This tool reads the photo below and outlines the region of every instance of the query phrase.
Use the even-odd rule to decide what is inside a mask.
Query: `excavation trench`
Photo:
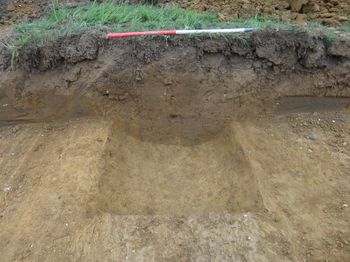
[[[88,119],[103,119],[108,122],[109,130],[102,158],[102,167],[98,185],[98,193],[93,195],[88,204],[90,213],[105,212],[120,215],[184,215],[214,213],[236,213],[263,210],[263,204],[257,180],[238,138],[235,136],[234,121],[255,121],[258,112],[252,112],[253,104],[246,113],[235,100],[227,97],[228,93],[224,87],[213,88],[208,84],[204,84],[195,77],[186,79],[182,77],[182,81],[178,81],[178,85],[159,85],[159,81],[146,83],[143,87],[146,92],[141,92],[137,98],[120,103],[108,103],[109,97],[104,96],[97,99],[79,89],[68,95],[55,91],[41,90],[29,93],[21,99],[14,99],[4,93],[0,99],[2,110],[0,114],[0,126],[11,126],[21,124],[60,123]],[[276,103],[264,105],[275,115],[306,112],[339,111],[350,105],[349,98],[323,97],[287,97],[278,98]],[[241,119],[244,114],[247,119]]]
[[[65,70],[59,69],[46,74],[36,73],[27,81],[10,75],[0,94],[0,127],[19,124],[60,123],[83,119],[102,119],[108,123],[109,130],[101,160],[101,173],[97,184],[98,192],[90,198],[89,211],[93,213],[104,212],[123,215],[184,215],[210,213],[230,213],[263,210],[262,199],[256,178],[245,150],[236,135],[234,122],[252,122],[274,112],[285,114],[303,111],[341,110],[348,105],[349,100],[340,98],[349,96],[349,90],[340,83],[346,82],[347,67],[341,64],[328,72],[307,70],[295,71],[289,69],[292,59],[296,64],[298,52],[292,53],[286,47],[277,58],[275,51],[261,47],[262,51],[255,52],[268,59],[256,59],[252,55],[245,57],[236,53],[252,52],[237,42],[217,50],[213,42],[196,43],[201,47],[175,43],[172,49],[166,49],[160,42],[154,41],[142,46],[137,42],[108,49],[96,62],[78,64]],[[269,32],[267,36],[278,44],[281,36]],[[333,77],[327,78],[331,74],[340,76],[335,84]],[[315,100],[307,100],[313,96],[321,97]],[[286,55],[286,60],[277,60]],[[328,60],[333,65],[335,61]],[[291,34],[287,38],[293,39]]]
[[[326,47],[322,39],[298,32],[265,30],[246,35],[248,40],[215,38],[172,38],[167,40],[155,38],[126,40],[105,43],[99,32],[68,36],[46,45],[28,47],[17,57],[20,66],[17,71],[0,71],[0,182],[3,192],[0,204],[0,252],[6,261],[28,259],[32,261],[52,260],[133,261],[194,261],[200,259],[207,261],[244,261],[321,260],[328,257],[336,261],[348,261],[349,214],[347,208],[349,201],[349,124],[350,84],[349,44],[345,41],[337,41]],[[11,57],[0,50],[0,69],[7,69],[11,62],[1,58]]]
[[[169,95],[162,93],[154,82],[146,86],[147,93],[141,95],[134,101],[106,106],[104,114],[102,100],[95,100],[84,93],[76,91],[69,95],[54,91],[43,91],[31,92],[20,99],[12,99],[4,93],[0,99],[2,109],[0,116],[0,126],[4,127],[17,125],[50,124],[68,123],[72,121],[103,118],[110,127],[102,159],[102,169],[98,185],[98,193],[89,200],[90,212],[105,212],[122,215],[180,215],[203,214],[214,212],[227,213],[259,210],[261,206],[261,198],[257,184],[244,153],[236,138],[232,127],[234,104],[233,99],[226,99],[225,89],[213,90],[203,90],[195,84],[187,85],[187,81],[177,86],[172,86],[174,93]],[[205,95],[211,91],[211,98]],[[173,100],[167,101],[168,95]],[[164,87],[169,92],[169,86]]]

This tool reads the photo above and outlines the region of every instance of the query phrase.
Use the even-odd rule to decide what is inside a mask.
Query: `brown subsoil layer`
[[[160,0],[158,1],[153,1],[162,4],[171,4],[176,3],[183,7],[203,11],[211,11],[217,13],[222,20],[227,20],[239,18],[250,18],[258,15],[267,16],[273,16],[277,17],[282,21],[296,21],[302,25],[309,21],[316,20],[323,24],[335,26],[349,22],[350,2],[347,0],[288,0],[284,1],[276,0],[240,0],[236,1],[218,0],[198,0],[194,1],[182,0]],[[0,0],[0,23],[5,24],[12,24],[24,19],[26,21],[37,18],[48,12],[52,8],[53,2],[49,0]],[[76,0],[70,1],[62,0],[58,0],[57,3],[69,7],[73,7],[85,4],[91,2],[90,0]],[[146,3],[152,1],[143,0],[131,0],[130,3]]]
[[[238,18],[250,18],[258,15],[267,16],[277,16],[282,21],[296,21],[301,24],[305,23],[309,20],[317,20],[326,25],[338,25],[345,22],[348,22],[348,16],[350,9],[350,2],[346,0],[288,0],[284,1],[276,0],[240,0],[236,1],[218,0],[201,0],[193,1],[189,0],[169,1],[164,2],[177,2],[183,7],[205,11],[209,10],[219,13],[220,18],[227,20]]]
[[[278,31],[263,31],[246,35],[247,39],[195,38],[148,38],[106,42],[100,38],[100,32],[70,36],[44,46],[30,46],[19,54],[17,70],[11,71],[7,62],[3,63],[0,78],[0,252],[2,261],[298,261],[348,261],[350,257],[350,180],[350,96],[349,75],[350,63],[349,42],[339,40],[330,45],[319,38],[302,33]]]

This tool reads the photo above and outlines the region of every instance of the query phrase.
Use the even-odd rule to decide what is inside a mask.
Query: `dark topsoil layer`
[[[54,68],[62,64],[73,64],[87,60],[96,60],[100,51],[117,47],[127,48],[132,56],[141,63],[150,63],[165,52],[184,47],[192,47],[196,49],[198,59],[205,54],[223,54],[226,58],[238,56],[257,62],[263,67],[280,68],[284,70],[317,69],[326,69],[338,63],[344,63],[350,59],[350,40],[340,39],[329,42],[320,36],[311,36],[304,32],[269,30],[265,30],[229,38],[220,36],[210,37],[205,36],[199,37],[172,37],[168,38],[162,37],[133,38],[124,40],[105,40],[106,32],[97,31],[78,34],[62,37],[55,41],[49,42],[43,45],[31,45],[22,50],[17,57],[17,66],[28,71],[36,70],[43,71]],[[0,67],[1,71],[10,70],[11,64],[11,52],[5,47],[0,47]]]
[[[204,108],[208,108],[208,119],[225,112],[232,112],[233,108],[222,110],[218,105],[225,104],[240,109],[245,115],[255,104],[255,113],[274,104],[282,96],[327,96],[350,97],[350,41],[338,39],[330,43],[319,36],[311,36],[305,32],[266,30],[242,35],[232,38],[203,36],[199,37],[152,37],[117,40],[106,40],[105,33],[100,31],[71,35],[43,45],[33,45],[24,49],[19,53],[17,61],[17,72],[7,73],[11,68],[11,54],[4,47],[0,53],[0,67],[3,71],[0,86],[20,92],[40,87],[46,89],[61,87],[66,90],[76,90],[87,85],[100,96],[112,101],[143,101],[135,107],[142,112],[152,111],[155,119],[164,108],[168,108],[167,116],[178,110],[184,116],[186,106],[196,104],[198,108],[191,108],[186,111],[201,115]],[[230,115],[223,115],[223,121]],[[164,94],[168,94],[163,102]],[[204,119],[203,124],[209,122]],[[148,112],[145,117],[152,114]]]
[[[158,143],[171,144],[176,136],[183,144],[191,144],[209,140],[216,135],[234,119],[247,119],[271,112],[282,96],[323,96],[350,97],[350,40],[336,40],[330,43],[317,36],[311,36],[303,32],[266,30],[239,36],[235,38],[213,37],[151,37],[107,41],[103,32],[92,32],[67,36],[41,46],[35,45],[27,47],[19,53],[16,72],[10,72],[11,55],[3,48],[1,54],[1,68],[6,71],[0,72],[0,90],[10,99],[12,104],[37,101],[36,97],[41,91],[58,90],[77,99],[84,95],[92,97],[97,109],[107,112],[118,111],[109,115],[112,119],[117,118],[127,132],[146,141],[154,141]],[[30,106],[35,109],[38,105],[34,103]]]
[[[186,111],[200,115],[204,108],[209,107],[208,112],[215,112],[220,115],[222,111],[218,106],[224,102],[229,106],[246,105],[238,107],[244,114],[252,108],[251,104],[255,104],[255,113],[274,104],[282,96],[327,96],[350,97],[350,41],[341,39],[330,42],[324,40],[319,36],[311,36],[305,32],[266,30],[251,33],[232,38],[218,36],[211,38],[207,36],[197,37],[152,37],[117,40],[106,40],[105,33],[98,31],[67,36],[46,44],[29,46],[20,52],[17,59],[17,72],[6,73],[11,70],[11,54],[4,47],[0,52],[0,68],[2,69],[0,87],[25,92],[34,88],[54,89],[58,87],[68,90],[75,90],[87,86],[102,97],[108,97],[110,101],[142,101],[142,111],[146,113],[145,106],[153,113],[155,119],[164,108],[169,108],[168,116],[174,111],[185,111],[185,107],[194,103],[199,106],[195,110],[191,108]],[[232,112],[233,108],[229,108],[225,112]],[[160,100],[167,93],[166,100]],[[138,103],[136,111],[140,109]]]

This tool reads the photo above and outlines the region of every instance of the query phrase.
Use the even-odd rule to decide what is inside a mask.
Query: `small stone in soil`
[[[317,139],[317,135],[314,133],[309,133],[311,134],[307,137],[311,140],[316,140]]]
[[[12,188],[10,187],[12,186],[5,186],[3,190],[6,194],[7,193],[10,192]]]

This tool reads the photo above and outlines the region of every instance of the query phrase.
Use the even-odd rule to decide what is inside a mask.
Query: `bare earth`
[[[267,30],[247,35],[250,45],[245,45],[238,39],[204,38],[139,39],[107,42],[92,33],[68,36],[53,43],[29,47],[19,55],[19,68],[12,72],[4,58],[0,77],[0,261],[243,261],[333,261],[350,261],[350,44],[344,40],[335,41],[327,47],[322,39],[298,32]]]
[[[265,118],[247,122],[234,122],[215,138],[196,145],[167,145],[139,140],[118,129],[118,122],[112,125],[100,118],[92,117],[76,118],[51,124],[16,124],[0,128],[0,184],[2,188],[0,211],[0,245],[1,261],[228,261],[328,261],[345,261],[349,258],[350,250],[349,242],[350,198],[349,190],[350,156],[349,110],[337,112],[300,113],[278,112]]]

